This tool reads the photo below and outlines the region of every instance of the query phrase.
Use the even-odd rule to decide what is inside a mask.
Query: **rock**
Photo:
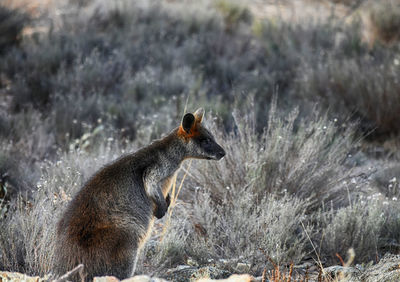
[[[206,278],[202,278],[196,281],[199,282],[210,282],[214,281],[225,282],[250,282],[255,281],[255,278],[252,276],[248,274],[244,274],[240,275],[235,274],[233,275],[232,275],[228,278],[227,279],[217,280]]]
[[[228,271],[222,270],[212,266],[201,267],[201,268],[190,266],[179,266],[175,268],[168,270],[165,275],[162,275],[165,279],[178,282],[182,282],[201,279],[203,278],[210,279],[221,279],[228,278],[230,274]]]
[[[327,274],[334,278],[337,278],[341,281],[350,281],[381,282],[400,281],[400,255],[386,254],[377,264],[371,265],[365,267],[359,266],[353,267],[333,266],[323,269]]]
[[[228,271],[222,270],[212,266],[206,266],[208,267],[203,267],[198,269],[197,271],[192,274],[191,279],[201,279],[199,278],[215,279],[228,278],[230,274]]]
[[[179,265],[175,268],[176,271],[185,270],[183,269],[188,269],[193,268],[189,265]]]
[[[369,282],[400,281],[400,255],[395,255],[387,254],[376,264],[371,266],[366,269],[362,276],[363,281]]]
[[[251,266],[251,265],[247,263],[243,263],[239,262],[238,264],[237,262],[236,269],[237,271],[243,273],[245,273],[249,271]]]
[[[119,282],[119,279],[113,276],[104,276],[100,277],[94,277],[93,282]]]
[[[123,282],[167,282],[167,280],[159,278],[150,277],[146,275],[140,275],[125,279],[121,281]]]
[[[315,264],[315,263],[308,262],[304,262],[304,263],[297,265],[294,266],[294,269],[308,269],[316,265]]]
[[[229,260],[225,259],[219,259],[218,262],[219,263],[223,265],[227,265],[229,262]]]
[[[188,258],[186,261],[187,265],[192,266],[199,266],[198,262],[191,258]]]
[[[170,269],[162,277],[168,280],[180,282],[181,281],[188,281],[193,273],[197,271],[197,267],[185,266],[177,266],[176,268]]]
[[[325,275],[329,275],[333,278],[346,281],[361,281],[360,277],[361,275],[361,271],[353,267],[336,266],[332,266],[330,267],[324,268],[324,271]]]
[[[168,282],[165,280],[160,278],[156,278],[145,275],[139,275],[132,277],[120,281],[123,282]],[[105,276],[103,277],[95,277],[93,280],[93,282],[119,282],[120,280],[113,276]]]
[[[33,277],[23,274],[15,272],[11,272],[1,271],[0,274],[0,281],[18,281],[35,282],[48,281],[49,279],[45,277],[46,278],[42,278],[38,276]]]

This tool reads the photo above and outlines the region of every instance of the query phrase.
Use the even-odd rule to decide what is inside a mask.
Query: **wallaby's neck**
[[[177,135],[177,129],[174,129],[170,134],[159,140],[154,141],[150,146],[154,148],[154,152],[156,155],[156,160],[154,164],[152,169],[157,170],[157,174],[161,180],[162,179],[171,175],[178,169],[182,162],[187,156],[187,151],[182,141]]]

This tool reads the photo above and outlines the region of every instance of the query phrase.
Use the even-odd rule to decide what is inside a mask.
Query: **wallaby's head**
[[[183,116],[182,122],[178,130],[178,136],[182,138],[186,148],[188,157],[204,159],[208,159],[219,160],[225,156],[225,152],[221,146],[217,144],[213,136],[202,124],[204,114],[204,110],[201,108],[192,114],[193,113],[188,113]]]

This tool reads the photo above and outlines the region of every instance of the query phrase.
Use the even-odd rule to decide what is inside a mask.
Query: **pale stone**
[[[46,281],[49,279],[45,278],[41,278],[38,276],[33,277],[23,274],[16,272],[9,272],[4,271],[0,272],[0,281],[17,281],[36,282]]]
[[[101,277],[95,277],[93,280],[93,282],[119,282],[119,279],[113,276],[103,276]]]
[[[217,280],[219,279],[213,280],[215,279],[203,278],[196,281],[198,282],[211,282],[215,281],[224,282],[250,282],[255,281],[254,277],[248,274],[244,274],[240,275],[234,274],[235,275],[231,275],[229,278],[225,279]]]
[[[146,275],[138,275],[127,279],[122,280],[122,282],[166,282],[168,281],[160,278],[153,278]]]
[[[236,269],[239,273],[240,272],[244,273],[249,271],[250,267],[250,264],[246,263],[243,263],[239,262],[238,264],[237,262]]]

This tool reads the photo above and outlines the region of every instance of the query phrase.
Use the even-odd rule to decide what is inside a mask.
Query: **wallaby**
[[[79,264],[84,264],[85,279],[89,280],[96,276],[112,275],[120,279],[130,277],[134,273],[139,252],[150,233],[155,218],[161,218],[166,214],[170,201],[169,193],[171,186],[171,180],[183,161],[188,158],[220,160],[225,155],[225,151],[216,142],[213,136],[202,124],[204,110],[200,108],[194,114],[190,113],[185,114],[179,127],[173,130],[165,137],[131,154],[124,156],[101,169],[93,175],[69,203],[58,224],[57,229],[54,270],[59,275],[65,273]]]

